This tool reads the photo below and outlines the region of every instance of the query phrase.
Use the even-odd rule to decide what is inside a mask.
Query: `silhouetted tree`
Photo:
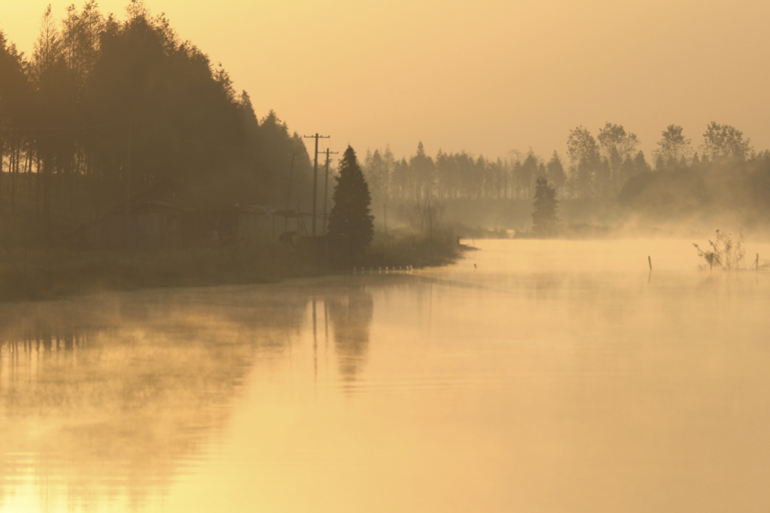
[[[532,215],[533,221],[533,232],[538,235],[550,235],[554,234],[558,220],[557,214],[558,210],[558,202],[554,188],[550,187],[546,178],[541,176],[536,179],[534,207]]]
[[[602,179],[599,180],[599,189],[606,194],[614,194],[622,187],[623,178],[621,171],[622,164],[624,159],[633,154],[639,144],[639,140],[635,134],[628,132],[620,125],[607,122],[604,127],[600,129],[597,139],[600,151],[606,163]]]
[[[658,147],[655,153],[656,155],[656,162],[658,157],[662,158],[663,162],[667,162],[672,159],[678,162],[683,158],[689,157],[691,153],[691,143],[690,139],[685,138],[683,134],[683,127],[673,124],[668,126],[666,130],[662,132],[662,139],[657,143]]]
[[[349,145],[339,165],[339,171],[333,197],[334,205],[330,214],[328,231],[329,237],[347,256],[347,265],[351,265],[359,259],[373,238],[373,217],[370,213],[371,196],[367,185],[353,149]]]
[[[649,165],[646,160],[644,153],[640,150],[634,158],[634,163],[636,170],[636,174],[644,173],[645,172],[649,172],[651,169]]]
[[[30,100],[31,90],[23,58],[14,45],[8,43],[2,31],[0,31],[0,194],[4,185],[3,172],[7,173],[11,178],[10,191],[14,191],[14,179],[18,174],[23,161],[24,151],[28,149],[29,140],[23,130],[23,126],[28,120],[30,113]],[[6,160],[7,168],[3,167]]]
[[[567,144],[569,156],[573,171],[572,178],[574,183],[573,186],[577,194],[581,196],[589,196],[593,194],[595,189],[595,185],[594,181],[596,173],[601,163],[601,157],[598,146],[595,140],[588,130],[581,126],[578,126],[570,132]]]
[[[566,183],[566,174],[557,152],[554,150],[552,157],[546,165],[546,176],[548,180],[556,189],[560,189]]]
[[[742,161],[750,156],[752,149],[750,143],[750,139],[743,140],[743,133],[730,125],[720,124],[711,121],[703,135],[704,139],[702,147],[703,155],[708,157],[712,161],[716,161],[735,160]]]

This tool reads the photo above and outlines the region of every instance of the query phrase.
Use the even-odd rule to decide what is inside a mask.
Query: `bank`
[[[64,248],[29,250],[4,248],[0,264],[0,301],[43,300],[113,291],[169,287],[189,287],[280,282],[286,279],[350,273],[353,269],[334,265],[322,252],[300,242],[296,244],[239,244],[224,246],[146,251],[80,251]],[[452,233],[437,233],[431,238],[410,234],[391,235],[377,234],[364,259],[356,263],[357,267],[382,268],[442,266],[453,262],[462,254],[463,247]]]

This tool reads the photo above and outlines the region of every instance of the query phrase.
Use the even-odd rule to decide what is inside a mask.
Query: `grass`
[[[364,266],[372,268],[387,267],[391,268],[411,266],[415,268],[446,265],[456,261],[463,249],[454,233],[446,231],[436,232],[430,237],[413,234],[405,234],[398,236],[388,235],[377,233],[364,261]]]
[[[742,269],[745,256],[744,242],[742,233],[739,233],[738,239],[733,239],[732,235],[716,229],[716,237],[714,241],[709,240],[707,249],[702,249],[698,244],[693,243],[699,257],[703,259],[703,264],[699,267],[711,269],[732,270]]]
[[[18,248],[0,247],[0,301],[42,300],[114,290],[131,290],[147,288],[203,286],[231,284],[271,283],[290,278],[313,277],[341,272],[313,260],[311,256],[288,246],[244,246],[136,252],[90,252],[61,249],[25,251]],[[393,236],[377,235],[363,262],[366,267],[419,267],[444,265],[452,262],[460,255],[461,249],[456,237],[449,233],[435,233],[432,239],[413,235]]]
[[[60,250],[29,255],[25,266],[23,256],[16,254],[13,259],[5,258],[0,263],[0,301],[49,299],[66,296],[89,294],[107,290],[129,290],[145,288],[201,286],[226,284],[265,283],[280,281],[285,278],[319,276],[330,271],[303,259],[295,251],[281,247],[233,247],[224,248],[173,250],[150,252],[76,252]]]

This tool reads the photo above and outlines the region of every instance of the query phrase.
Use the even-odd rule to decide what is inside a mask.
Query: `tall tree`
[[[339,171],[333,196],[334,205],[330,214],[328,232],[330,240],[346,255],[346,265],[352,265],[358,261],[373,238],[373,217],[370,213],[371,198],[369,189],[357,160],[354,150],[348,145],[339,166]]]
[[[416,155],[411,158],[409,162],[412,172],[414,192],[414,200],[420,202],[429,196],[432,192],[434,181],[435,169],[435,165],[431,157],[426,154],[424,148],[423,143],[419,142]]]
[[[743,133],[732,126],[724,124],[719,124],[715,122],[710,122],[703,135],[704,139],[702,150],[703,155],[713,161],[737,160],[741,161],[745,160],[750,156],[752,149],[750,143],[750,139],[743,140]]]
[[[3,171],[12,176],[14,172],[18,173],[19,165],[24,141],[23,125],[28,124],[28,117],[30,113],[30,85],[25,70],[25,61],[14,45],[7,42],[4,33],[0,30],[0,187],[3,187]],[[3,162],[7,160],[8,164],[6,170]]]
[[[537,175],[539,162],[531,148],[519,169],[519,174],[520,186],[526,198],[529,197],[534,179]]]
[[[682,127],[674,124],[668,126],[666,130],[662,132],[662,138],[657,142],[658,147],[655,152],[656,160],[659,156],[666,163],[672,160],[679,162],[682,158],[686,158],[690,156],[692,152],[691,147],[691,140],[684,137]]]
[[[555,188],[559,189],[566,183],[566,174],[557,152],[554,150],[552,157],[549,161],[546,166],[547,171],[546,176],[549,182],[554,185]]]
[[[591,195],[594,191],[594,182],[595,176],[601,163],[601,157],[598,146],[595,139],[586,128],[579,126],[570,132],[567,143],[568,153],[573,170],[574,170],[572,178],[574,182],[574,188],[576,193],[581,196],[586,196]]]
[[[606,193],[613,193],[618,191],[622,185],[623,178],[621,170],[622,164],[625,159],[633,154],[639,144],[639,140],[635,134],[628,132],[620,125],[607,122],[603,128],[599,131],[597,138],[600,151],[606,163],[603,167],[603,178],[600,182],[600,187]]]
[[[558,202],[554,188],[551,187],[545,177],[539,176],[536,181],[534,205],[534,209],[532,214],[533,222],[533,233],[541,236],[554,235],[558,219],[557,215],[558,209]]]

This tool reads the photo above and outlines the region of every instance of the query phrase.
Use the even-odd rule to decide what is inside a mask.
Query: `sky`
[[[339,152],[349,144],[360,153],[389,145],[396,157],[413,155],[420,140],[428,153],[465,151],[490,158],[505,157],[513,150],[533,152],[547,158],[554,150],[564,154],[569,131],[580,124],[596,135],[605,122],[619,123],[639,137],[648,156],[668,124],[680,124],[696,148],[709,121],[733,125],[750,138],[756,150],[770,149],[770,3],[766,0],[649,0],[630,2],[619,0],[390,0],[386,2],[363,2],[359,0],[219,0],[210,3],[185,0],[145,0],[152,14],[165,13],[180,37],[191,41],[229,72],[237,90],[248,90],[259,118],[273,109],[299,135],[318,133],[332,136],[320,145]],[[0,29],[20,49],[31,54],[46,0],[0,0]],[[101,0],[100,9],[123,19],[128,0]],[[51,0],[54,16],[61,19],[72,0]]]

